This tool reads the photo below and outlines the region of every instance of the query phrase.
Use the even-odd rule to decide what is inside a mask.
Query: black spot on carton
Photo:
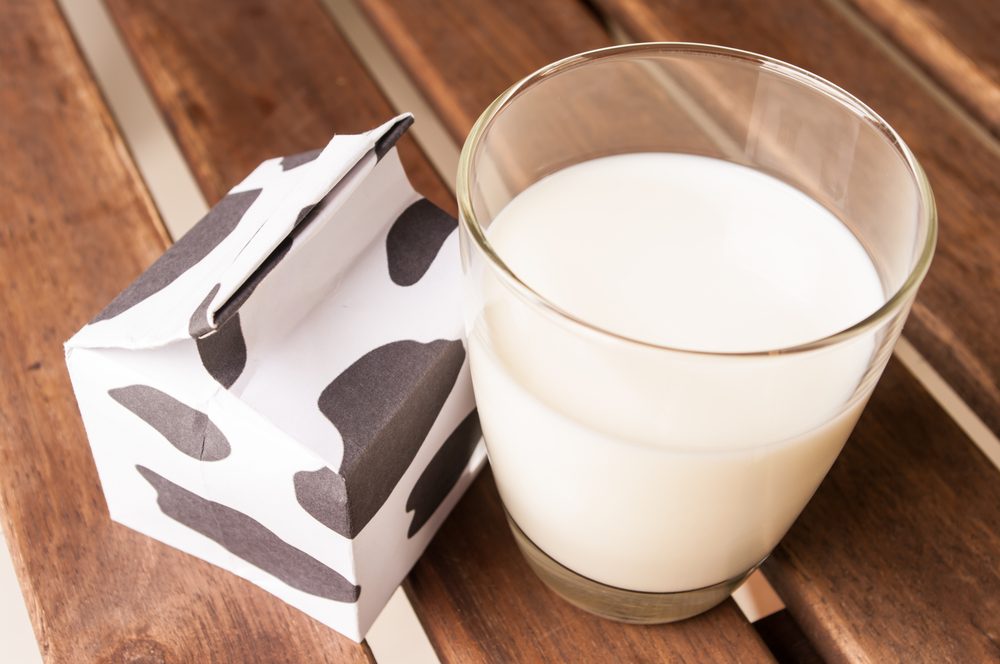
[[[206,499],[174,483],[145,467],[137,464],[136,469],[157,491],[157,503],[163,513],[172,519],[211,539],[239,558],[270,574],[292,587],[309,594],[341,602],[357,602],[362,588],[353,584],[336,571],[281,539],[263,525],[240,511]]]
[[[109,396],[155,429],[175,448],[189,457],[208,462],[221,460],[229,456],[231,448],[227,439],[206,414],[183,403],[163,392],[150,386],[139,384],[108,390]]]

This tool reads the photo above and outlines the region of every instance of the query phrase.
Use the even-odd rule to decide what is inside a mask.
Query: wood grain
[[[305,0],[199,2],[195,0],[155,0],[139,3],[122,0],[107,0],[107,5],[208,200],[216,201],[263,159],[323,147],[335,133],[358,133],[383,123],[395,113],[317,1]],[[399,142],[401,157],[414,186],[437,204],[454,212],[452,197],[409,136]]]
[[[686,661],[739,662],[772,661],[772,657],[732,601],[694,619],[670,625],[646,626],[625,625],[591,616],[558,598],[532,573],[510,535],[490,470],[485,470],[452,513],[410,577],[409,594],[443,662],[682,662]]]
[[[0,4],[0,109],[0,151],[6,160],[0,175],[0,308],[4,313],[0,333],[0,504],[3,526],[43,655],[49,662],[371,662],[370,653],[239,578],[110,522],[62,357],[61,343],[161,253],[167,243],[153,206],[93,82],[53,1]]]
[[[890,122],[916,153],[932,184],[939,209],[940,237],[934,261],[904,333],[995,433],[1000,433],[1000,345],[995,343],[995,332],[1000,326],[1000,216],[1000,148],[970,131],[965,123],[929,95],[925,89],[825,3],[788,3],[766,0],[749,5],[719,0],[708,0],[695,6],[682,1],[596,0],[596,4],[637,39],[694,41],[722,44],[766,54],[809,69],[854,93]]]
[[[889,365],[852,438],[822,486],[765,567],[765,573],[824,658],[831,662],[984,662],[1000,660],[1000,475],[895,359]]]
[[[611,45],[611,39],[591,11],[575,0],[515,0],[507,2],[493,2],[489,0],[464,0],[460,2],[445,0],[358,0],[360,4],[440,116],[456,141],[461,144],[475,120],[490,102],[513,83],[546,64],[578,52]]]
[[[311,147],[333,132],[365,129],[391,114],[389,106],[348,49],[325,13],[313,2],[290,3],[275,9],[273,3],[233,1],[207,4],[190,0],[137,3],[109,0],[111,10],[167,118],[192,161],[198,179],[209,197],[223,191],[262,157]],[[444,554],[427,553],[416,569],[445,569],[458,580],[450,587],[462,589],[465,600],[447,593],[427,594],[410,586],[420,615],[440,654],[449,661],[488,657],[498,638],[469,629],[467,625],[492,624],[505,626],[506,648],[531,653],[537,632],[566,632],[582,637],[587,644],[601,644],[606,634],[618,633],[587,615],[564,606],[537,584],[530,587],[541,608],[528,611],[513,590],[511,603],[492,602],[493,587],[481,579],[482,560],[479,556],[460,555],[463,540],[473,536],[489,549],[510,553],[497,559],[491,573],[509,579],[529,574],[514,546],[490,488],[471,492],[462,502],[462,513],[472,515],[473,529],[452,527],[439,541],[456,539],[457,552],[444,547]],[[719,651],[768,657],[754,632],[730,602],[715,617],[662,632],[634,630],[628,652],[674,653],[701,643],[709,653],[717,642]],[[416,148],[406,165],[419,190],[437,192],[439,202],[454,212],[454,204]],[[230,77],[207,63],[235,63],[252,57],[257,61],[256,81],[226,82]],[[273,103],[271,112],[292,125],[285,131],[279,121],[264,116],[254,99],[266,95]],[[327,97],[323,91],[333,77],[346,79],[341,91]],[[567,641],[553,638],[551,642],[564,649],[571,647]],[[727,636],[716,640],[717,630]]]
[[[942,86],[953,95],[996,136],[1000,138],[1000,49],[997,44],[997,37],[1000,33],[1000,3],[978,0],[848,0],[886,35],[900,47]]]

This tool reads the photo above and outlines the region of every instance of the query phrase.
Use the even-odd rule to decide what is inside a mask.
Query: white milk
[[[742,574],[770,552],[816,489],[855,424],[877,376],[867,375],[876,340],[868,333],[832,348],[774,356],[725,357],[675,352],[612,339],[538,312],[480,264],[469,279],[470,360],[479,410],[498,487],[513,519],[544,552],[584,576],[616,587],[658,592],[701,588]],[[700,351],[755,351],[782,348],[820,339],[864,319],[884,302],[880,280],[866,252],[840,220],[798,190],[757,171],[706,157],[653,153],[614,156],[578,164],[542,179],[510,201],[487,230],[490,243],[519,278],[558,307],[595,326],[653,344]]]

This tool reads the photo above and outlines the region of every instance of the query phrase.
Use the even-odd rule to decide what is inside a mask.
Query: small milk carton
[[[66,344],[67,362],[112,519],[243,577],[356,641],[360,640],[484,461],[462,334],[459,253],[455,220],[415,193],[405,177],[394,144],[413,120],[405,114],[366,134],[337,136],[321,151],[266,161],[229,192],[200,222]]]

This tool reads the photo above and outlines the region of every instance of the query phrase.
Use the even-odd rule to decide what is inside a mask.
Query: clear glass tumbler
[[[516,540],[535,572],[563,598],[598,615],[635,623],[667,622],[695,615],[723,601],[768,556],[809,500],[844,445],[886,364],[932,256],[938,227],[932,194],[922,169],[896,132],[863,103],[827,81],[788,64],[747,52],[700,44],[654,43],[613,47],[570,57],[539,70],[507,90],[480,117],[463,148],[458,177],[466,320],[473,383],[491,465]],[[767,173],[809,195],[844,223],[868,253],[881,281],[885,303],[864,320],[826,337],[791,347],[728,353],[682,350],[637,340],[601,327],[547,300],[512,271],[490,243],[489,226],[506,204],[529,185],[572,164],[610,155],[644,152],[681,153],[719,158]]]

